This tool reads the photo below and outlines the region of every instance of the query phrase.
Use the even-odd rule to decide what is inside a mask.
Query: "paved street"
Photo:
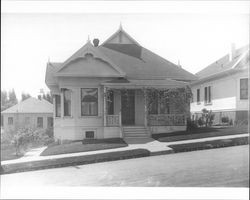
[[[15,187],[21,184],[23,187],[34,186],[149,186],[200,187],[204,186],[215,187],[248,187],[249,178],[248,167],[248,157],[249,145],[240,146],[190,152],[165,155],[134,159],[101,163],[61,168],[11,174],[1,175],[1,188],[4,193],[4,188]]]

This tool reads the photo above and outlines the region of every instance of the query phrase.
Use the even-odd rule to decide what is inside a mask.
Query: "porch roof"
[[[175,88],[184,87],[188,85],[188,83],[187,82],[171,80],[168,79],[164,80],[128,80],[128,82],[107,82],[100,84],[109,88],[119,89],[124,88],[129,88],[133,89],[140,88]]]

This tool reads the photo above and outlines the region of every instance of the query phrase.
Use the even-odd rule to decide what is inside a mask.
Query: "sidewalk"
[[[151,138],[139,139],[137,139],[138,141],[135,139],[125,139],[129,146],[113,149],[100,150],[94,151],[84,152],[65,154],[56,155],[48,156],[40,156],[40,154],[47,148],[45,147],[37,148],[32,150],[28,152],[22,157],[18,159],[13,160],[1,161],[1,165],[14,164],[29,162],[36,161],[47,160],[51,160],[59,158],[65,158],[81,156],[92,155],[107,153],[123,151],[138,149],[145,149],[149,151],[150,151],[150,155],[155,155],[173,153],[173,149],[167,146],[177,144],[183,144],[199,142],[212,141],[214,140],[227,139],[245,137],[249,136],[249,133],[245,133],[245,134],[222,136],[206,138],[198,139],[187,140],[172,142],[160,142]]]

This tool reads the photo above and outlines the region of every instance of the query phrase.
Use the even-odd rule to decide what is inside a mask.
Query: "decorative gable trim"
[[[120,28],[112,35],[106,40],[101,44],[103,45],[110,42],[112,40],[116,37],[119,37],[119,34],[123,34],[127,37],[130,39],[128,40],[130,40],[135,44],[139,46],[141,46],[138,42],[131,37],[128,33],[123,30],[122,26],[120,26]]]
[[[87,44],[86,44],[74,54],[62,64],[60,68],[56,71],[55,76],[59,76],[63,75],[63,76],[67,75],[60,72],[71,63],[81,58],[86,58],[87,55],[92,55],[94,59],[98,59],[104,62],[109,64],[114,70],[118,72],[118,77],[122,77],[125,76],[125,73],[117,66],[107,57],[102,53],[98,50],[98,47],[94,47],[88,40]],[[72,73],[71,76],[73,75]],[[86,77],[88,76],[87,74]]]

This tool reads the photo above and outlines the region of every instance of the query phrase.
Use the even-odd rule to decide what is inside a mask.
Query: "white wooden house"
[[[158,98],[154,99],[155,102],[153,107],[149,110],[146,100],[145,92],[146,88],[164,89],[173,88],[184,88],[191,81],[197,79],[194,75],[186,71],[180,67],[153,53],[140,45],[121,28],[100,45],[97,39],[93,40],[94,45],[89,41],[73,55],[65,61],[61,63],[48,62],[46,73],[46,84],[50,89],[54,97],[54,134],[57,139],[79,140],[85,138],[137,137],[150,137],[151,134],[171,131],[176,130],[184,130],[186,127],[186,117],[187,113],[179,110],[175,105],[174,98],[167,103],[158,104]]]
[[[235,50],[235,45],[232,46],[230,53],[224,56],[218,60],[208,66],[196,74],[198,80],[193,82],[191,85],[193,96],[193,101],[191,104],[191,113],[193,119],[201,117],[201,112],[204,108],[210,111],[211,110],[215,116],[214,120],[214,124],[222,124],[222,117],[227,117],[233,123],[247,123],[248,119],[249,106],[249,45],[243,47]]]

